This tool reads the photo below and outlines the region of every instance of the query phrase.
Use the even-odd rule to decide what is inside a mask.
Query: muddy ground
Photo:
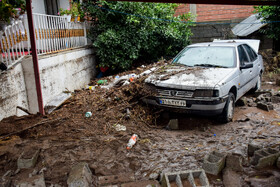
[[[54,112],[43,117],[38,115],[21,117],[11,117],[0,121],[0,176],[11,170],[12,185],[21,180],[29,177],[30,173],[37,173],[43,170],[47,186],[54,184],[67,186],[66,181],[72,166],[82,161],[88,163],[94,175],[98,176],[134,173],[137,180],[142,180],[163,172],[167,172],[201,168],[204,156],[214,150],[225,153],[237,151],[247,158],[247,144],[254,139],[258,139],[268,146],[278,146],[280,142],[280,104],[274,104],[274,110],[268,112],[255,107],[243,106],[236,106],[233,122],[225,124],[217,122],[216,117],[206,117],[172,113],[168,115],[158,109],[152,109],[141,103],[139,99],[143,96],[141,82],[136,80],[129,85],[117,88],[105,89],[98,87],[94,90],[78,90],[74,92],[72,97]],[[240,175],[243,186],[273,186],[278,183],[268,184],[256,181],[270,177],[275,172],[280,175],[280,171],[277,167],[266,168],[260,171],[248,164]],[[17,171],[17,160],[21,153],[33,154],[36,150],[40,150],[39,159],[35,168]],[[167,130],[168,117],[178,118],[180,130]],[[269,88],[278,91],[279,87],[269,77],[264,77],[262,88]],[[207,175],[212,186],[223,186],[223,179],[221,174],[217,176]],[[130,150],[126,150],[126,144],[133,133],[138,134],[139,139],[134,147]],[[114,127],[117,123],[126,126],[126,131],[117,131]],[[125,116],[127,107],[131,112],[129,120]],[[84,117],[87,111],[91,111],[93,115],[89,118]],[[139,68],[133,73],[140,73],[145,68]],[[92,85],[96,84],[97,80],[93,80]],[[7,136],[10,132],[14,135]],[[245,97],[253,97],[252,94]],[[107,79],[112,80],[112,77]]]

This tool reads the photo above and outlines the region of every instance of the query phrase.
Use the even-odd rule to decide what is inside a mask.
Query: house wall
[[[232,5],[214,5],[200,4],[196,4],[195,7],[196,7],[196,11],[195,11],[197,16],[196,19],[197,22],[201,22],[218,21],[229,20],[236,19],[245,18],[253,14],[252,11],[254,10],[253,6]],[[192,7],[188,4],[182,4],[177,8],[175,12],[175,16],[186,13],[193,11],[194,7]]]
[[[7,117],[14,115],[16,115],[20,116],[25,114],[24,112],[18,109],[17,110],[17,106],[27,109],[29,109],[27,96],[25,86],[23,71],[22,66],[21,64],[17,64],[15,67],[8,70],[0,74],[0,80],[1,84],[0,89],[0,120]]]
[[[70,5],[69,0],[59,0],[59,8],[66,9],[70,8]]]
[[[35,13],[46,14],[45,4],[44,0],[33,0],[32,3],[32,8],[33,6],[32,12]]]
[[[39,64],[41,84],[44,106],[55,98],[64,91],[73,91],[76,89],[84,88],[96,74],[95,67],[95,58],[93,48],[78,48],[80,49],[71,50],[49,55],[39,56]],[[38,113],[38,105],[34,74],[32,58],[28,57],[8,71],[0,73],[0,81],[2,86],[0,88],[0,120],[13,115],[24,115],[25,113],[16,108],[18,105],[28,110],[32,113]]]

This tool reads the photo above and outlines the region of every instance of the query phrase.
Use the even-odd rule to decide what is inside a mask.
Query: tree
[[[274,39],[276,42],[276,43],[280,43],[280,39],[279,41],[280,35],[280,6],[258,6],[256,7],[255,8],[256,12],[260,13],[259,14],[259,17],[263,19],[264,21],[269,22],[267,26],[263,29],[260,31],[267,35],[267,37]],[[277,44],[275,45],[278,46]]]
[[[183,23],[179,21],[185,20],[186,21],[190,19],[190,14],[186,14],[181,16],[175,17],[173,16],[175,12],[176,4],[147,3],[131,2],[109,2],[100,0],[98,1],[89,1],[84,3],[84,7],[87,13],[95,20],[92,27],[90,36],[96,49],[97,56],[99,61],[99,66],[104,67],[109,67],[114,70],[125,70],[129,69],[135,60],[152,60],[160,58],[162,56],[173,56],[189,43],[189,37],[191,34],[189,27],[190,23]]]

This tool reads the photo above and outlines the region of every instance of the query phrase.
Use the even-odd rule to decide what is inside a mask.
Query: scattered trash
[[[128,107],[126,110],[125,120],[126,118],[126,120],[130,119],[130,115],[131,113]]]
[[[88,118],[92,116],[92,113],[90,112],[86,112],[85,115],[86,118]]]
[[[216,134],[214,134],[214,137],[216,137]]]
[[[94,90],[95,88],[95,86],[86,86],[86,89],[90,90]]]
[[[98,80],[97,83],[98,85],[102,85],[107,84],[108,81],[106,80]]]
[[[132,147],[136,142],[138,138],[138,135],[134,134],[133,134],[129,141],[127,145],[127,148],[128,150],[132,148]]]
[[[118,79],[121,78],[117,75],[117,77],[116,75],[114,79]]]
[[[126,131],[126,126],[120,124],[116,124],[112,126],[114,127],[113,128],[117,131]]]

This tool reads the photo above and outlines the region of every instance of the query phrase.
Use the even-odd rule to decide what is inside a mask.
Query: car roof
[[[243,42],[205,42],[207,43],[202,43],[192,44],[187,47],[197,47],[210,46],[214,46],[229,47],[235,47],[242,44],[246,44]]]

